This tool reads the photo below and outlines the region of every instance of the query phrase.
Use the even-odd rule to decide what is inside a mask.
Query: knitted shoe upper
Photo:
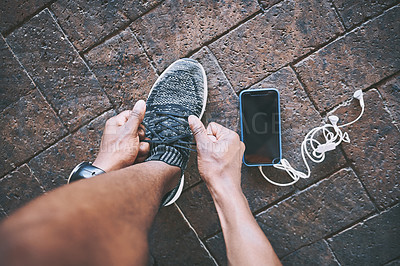
[[[206,83],[204,71],[200,64],[196,61],[191,59],[181,59],[172,64],[158,79],[154,85],[151,91],[146,104],[147,106],[145,117],[143,123],[146,128],[146,137],[150,138],[150,157],[145,161],[154,160],[158,160],[166,162],[168,164],[180,167],[183,171],[186,167],[189,155],[192,136],[187,120],[189,115],[201,116],[205,106],[206,88]]]

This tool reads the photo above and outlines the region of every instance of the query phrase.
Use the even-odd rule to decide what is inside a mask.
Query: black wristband
[[[72,170],[72,171],[68,179],[67,183],[69,183],[82,179],[87,179],[106,172],[99,168],[94,166],[89,162],[83,162],[79,164]]]

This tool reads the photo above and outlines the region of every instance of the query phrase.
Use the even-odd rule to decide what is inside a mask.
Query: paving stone
[[[364,99],[366,108],[363,117],[357,122],[350,126],[346,130],[350,137],[351,143],[342,145],[345,153],[354,166],[358,175],[371,196],[380,208],[383,208],[399,201],[400,195],[400,189],[398,175],[400,172],[400,141],[400,133],[393,123],[389,113],[385,109],[382,99],[377,90],[373,89],[364,94]],[[334,114],[344,118],[343,122],[352,120],[358,116],[360,112],[359,104],[354,102],[351,106],[346,106],[339,109]]]
[[[287,0],[275,5],[263,14],[257,16],[211,44],[210,48],[217,58],[232,85],[237,92],[251,85],[287,64],[311,51],[327,41],[339,33],[343,31],[339,21],[329,4],[325,1],[316,0],[294,1]]]
[[[9,214],[18,208],[22,206],[33,199],[43,194],[43,191],[38,182],[27,165],[23,164],[22,166],[4,177],[0,181],[0,204],[5,208],[4,210]]]
[[[400,238],[400,204],[383,213],[378,215],[377,215],[343,232],[336,235],[329,239],[330,245],[337,258],[342,265],[382,265],[398,257],[399,256],[400,244],[399,240]]]
[[[124,14],[132,20],[136,19],[140,16],[156,6],[156,5],[160,3],[165,0],[126,0],[124,1],[117,1],[115,4]]]
[[[211,122],[216,122],[236,132],[239,132],[239,101],[237,96],[230,85],[215,58],[207,47],[205,47],[191,57],[200,62],[203,66],[207,75],[208,89],[208,95],[205,113],[203,115],[202,121],[206,126]],[[201,179],[197,166],[197,153],[192,152],[188,163],[188,167],[185,173],[185,186],[186,188],[199,182]]]
[[[0,36],[0,110],[2,110],[7,106],[16,101],[22,96],[34,88],[34,84],[30,79],[27,74],[20,65],[12,53],[9,47],[2,36]]]
[[[245,0],[235,1],[231,0],[223,1],[199,1],[167,0],[148,13],[138,19],[132,23],[132,29],[154,62],[157,68],[160,72],[174,61],[186,55],[190,52],[202,46],[207,42],[220,35],[233,26],[259,10],[259,6],[256,0]]]
[[[262,88],[276,88],[280,93],[281,123],[282,145],[282,157],[288,160],[291,165],[296,169],[306,172],[306,168],[301,156],[301,143],[308,132],[313,128],[324,124],[321,117],[309,99],[297,78],[293,70],[289,67],[285,67],[252,86],[251,89]],[[325,161],[319,164],[313,162],[309,160],[311,171],[311,178],[299,180],[296,185],[302,188],[334,172],[345,164],[345,160],[341,150],[337,150],[327,153]],[[272,180],[279,182],[290,182],[292,179],[284,172],[271,167],[264,167],[265,174]]]
[[[94,161],[99,149],[102,134],[106,120],[116,114],[111,110],[100,116],[85,126],[81,128],[73,134],[68,136],[60,141],[29,161],[28,165],[46,190],[47,191],[65,184],[68,177],[73,168],[79,163],[83,161]]]
[[[42,8],[47,4],[53,0],[2,0],[0,7],[0,31],[3,33],[8,31],[15,27],[29,17]]]
[[[210,252],[216,260],[217,261],[219,265],[228,265],[227,257],[226,252],[226,248],[223,235],[222,232],[206,240],[206,245]]]
[[[180,208],[185,216],[193,227],[201,239],[203,239],[215,233],[221,229],[220,223],[218,217],[212,198],[205,183],[201,181],[201,183],[183,192],[179,199],[178,198],[177,204]],[[205,216],[208,219],[204,219]]]
[[[295,65],[295,69],[299,74],[309,92],[311,97],[316,104],[319,111],[323,111],[337,105],[350,97],[351,93],[357,89],[364,89],[376,83],[386,77],[400,70],[400,49],[396,49],[400,46],[400,24],[396,22],[400,14],[400,7],[395,7],[386,12],[381,16],[363,25],[363,26],[340,38]]]
[[[191,229],[182,216],[176,206],[172,205],[172,206],[161,208],[157,215],[149,237],[150,251],[154,259],[156,265],[215,265],[212,259],[209,255],[204,246],[197,238],[195,232]]]
[[[96,47],[86,50],[109,36],[158,4],[161,1],[111,1],[103,7],[104,1],[61,0],[53,1],[51,8],[69,39],[68,41],[46,10],[23,25],[12,12],[11,24],[3,24],[3,11],[19,4],[26,12],[25,21],[42,9],[43,0],[21,2],[17,0],[0,8],[0,28],[15,23],[23,27],[10,34],[7,28],[8,41],[23,66],[19,66],[9,48],[0,51],[4,63],[12,66],[6,76],[20,75],[21,79],[14,79],[0,100],[2,146],[4,155],[0,155],[0,198],[4,195],[1,177],[39,152],[38,155],[12,173],[31,167],[30,175],[35,175],[48,190],[65,183],[65,179],[76,164],[95,157],[106,117],[113,115],[111,111],[75,132],[79,127],[111,107],[111,103],[100,102],[107,98],[101,91],[101,85],[111,97],[115,109],[130,107],[134,98],[152,85],[148,75],[136,72],[137,58],[143,58],[141,67],[154,73],[141,49],[142,45],[155,63],[159,72],[174,60],[187,55],[208,44],[193,56],[205,65],[209,86],[209,100],[203,122],[216,121],[237,131],[237,93],[264,78],[259,86],[276,86],[287,99],[281,106],[284,117],[284,155],[297,167],[302,168],[298,145],[311,127],[322,124],[322,119],[303,90],[291,68],[282,67],[316,49],[343,31],[330,2],[334,2],[348,29],[374,16],[393,4],[393,0],[365,1],[353,0],[346,4],[341,0],[326,1],[308,0],[303,1],[251,0],[221,2],[170,0],[151,11],[132,25],[141,43],[139,46],[129,29],[125,30]],[[313,176],[288,188],[275,187],[265,181],[256,168],[242,168],[242,185],[252,211],[269,222],[263,228],[276,246],[280,246],[279,254],[290,264],[329,264],[331,254],[322,238],[334,235],[338,244],[350,247],[340,251],[346,256],[359,247],[366,254],[370,243],[378,251],[387,245],[385,235],[392,230],[385,222],[363,223],[339,232],[374,211],[363,187],[380,209],[389,208],[398,202],[399,185],[394,176],[398,171],[399,135],[392,123],[398,121],[398,33],[397,16],[393,8],[383,14],[331,43],[341,42],[335,50],[322,49],[315,53],[323,61],[305,71],[315,72],[311,75],[322,80],[311,88],[299,66],[295,67],[319,111],[329,110],[349,97],[355,88],[368,88],[377,83],[381,98],[374,89],[367,101],[376,104],[369,110],[368,129],[351,128],[350,138],[358,141],[345,145],[335,152],[328,153],[325,163],[312,166]],[[152,235],[151,246],[155,265],[214,265],[212,260],[190,227],[182,218],[176,206],[161,209]],[[195,153],[192,154],[185,176],[185,191],[178,203],[203,240],[207,239],[204,243],[219,263],[226,264],[225,245],[212,199],[198,173]],[[34,88],[36,84],[66,124],[72,119],[79,118],[67,127],[74,133],[54,145],[66,132],[60,121],[40,94]],[[378,264],[399,265],[399,259],[390,251],[378,253]],[[332,178],[331,174],[346,165],[341,150],[345,151],[364,187],[349,169],[342,170]],[[336,111],[344,119],[358,114],[358,104]],[[334,82],[326,90],[328,98],[343,97],[326,108],[322,82]],[[67,106],[74,110],[88,102],[99,103],[100,108],[94,106],[84,107],[66,118]],[[267,175],[279,179],[284,178],[286,173],[265,167]],[[82,51],[97,78],[93,75],[69,41]],[[99,98],[86,100],[81,104],[76,97],[82,91]],[[0,220],[6,215],[1,209],[18,203],[12,200],[6,203],[0,202]],[[329,69],[343,67],[333,74],[324,72],[324,59]],[[42,130],[44,122],[49,130],[47,136],[32,130]],[[28,99],[33,94],[40,95],[39,105]],[[37,83],[27,82],[24,67]],[[350,236],[361,241],[361,246],[351,245]],[[251,16],[253,18],[230,32],[226,32]],[[3,167],[5,156],[11,156],[10,166]],[[349,80],[351,86],[342,90],[343,80]],[[32,102],[34,106],[25,107],[20,101]],[[14,153],[15,146],[28,151]],[[11,116],[3,116],[7,110],[13,110]],[[262,15],[259,3],[266,9]],[[309,258],[303,263],[298,262],[303,258]],[[37,188],[37,182],[33,182],[32,188]],[[383,216],[386,212],[367,221]],[[369,68],[369,62],[377,69]],[[99,93],[88,93],[91,89]],[[8,102],[1,107],[2,100]],[[81,111],[87,116],[81,118]],[[17,126],[9,127],[15,121]]]
[[[206,109],[203,120],[207,126],[211,122],[216,122],[236,132],[239,132],[239,99],[232,87],[226,78],[216,59],[209,49],[205,47],[195,54],[192,57],[201,63],[206,71],[208,86],[208,95]]]
[[[259,2],[264,8],[268,8],[280,2],[282,0],[259,0]]]
[[[134,20],[160,2],[160,0],[154,0],[148,1],[144,0],[138,1],[111,1],[103,0],[99,1],[91,0],[59,0],[50,6],[52,10],[57,17],[61,26],[66,33],[73,44],[80,51],[86,50],[102,40],[107,36],[129,24],[131,20]]]
[[[115,106],[123,104],[123,107],[131,109],[136,101],[141,99],[146,100],[152,86],[157,79],[157,75],[139,44],[132,34],[129,28],[116,36],[91,50],[85,57],[88,63],[106,92],[111,98]]]
[[[2,150],[0,154],[0,176],[2,176],[30,157],[47,147],[66,134],[66,130],[60,120],[42,96],[37,90],[33,91],[5,109],[1,114],[0,127],[0,146]]]
[[[355,174],[351,169],[343,169],[326,179],[319,182],[308,189],[300,192],[257,215],[257,220],[274,248],[278,256],[282,257],[292,252],[301,247],[309,244],[337,231],[367,215],[375,210],[373,205]]]
[[[399,266],[400,264],[400,257],[396,259],[384,265],[387,266]]]
[[[350,1],[342,0],[333,0],[333,4],[334,3],[339,13],[342,18],[346,28],[349,28],[362,22],[366,19],[375,16],[397,2],[399,1],[394,0],[354,0]]]
[[[120,28],[129,23],[129,19],[121,12],[117,8],[114,1],[108,1],[104,0],[100,1],[70,0],[57,0],[51,7],[65,33],[76,48],[80,51],[84,50],[92,46],[103,38],[111,33],[116,29]]]
[[[43,92],[48,100],[57,111],[62,120],[66,123],[69,129],[73,130],[104,111],[111,106],[98,81],[72,46],[60,31],[56,23],[52,18],[47,8],[34,17],[20,28],[7,37],[7,41],[22,64],[34,80],[36,84]]]
[[[242,172],[242,186],[243,192],[248,200],[250,208],[253,212],[257,211],[269,205],[286,196],[294,191],[294,187],[281,187],[273,185],[265,180],[259,171],[257,167],[248,167],[243,164],[241,174]],[[268,177],[275,176],[282,177],[285,173],[271,167],[264,167],[264,172]]]
[[[2,208],[0,204],[0,223],[3,219],[7,218],[7,216],[6,211],[5,213],[3,206]]]
[[[187,189],[199,182],[201,181],[201,177],[199,171],[198,172],[197,156],[197,152],[192,152],[194,151],[190,152],[190,156],[188,162],[187,167],[184,174],[185,176],[184,190],[185,189]]]
[[[189,221],[193,226],[201,239],[203,239],[217,232],[221,228],[217,213],[211,196],[205,184],[202,182],[183,192],[177,203]],[[248,167],[242,166],[242,190],[249,202],[250,209],[254,212],[276,201],[294,191],[294,187],[278,187],[271,184],[264,180],[256,167]],[[204,217],[208,217],[205,221]]]
[[[382,96],[385,101],[385,106],[387,107],[391,114],[397,127],[400,128],[400,111],[398,107],[399,105],[400,107],[400,75],[397,75],[378,87],[378,89]]]
[[[285,257],[281,260],[282,264],[286,266],[287,265],[339,265],[335,259],[333,254],[328,245],[323,239],[317,242],[308,246],[303,247],[289,255]]]

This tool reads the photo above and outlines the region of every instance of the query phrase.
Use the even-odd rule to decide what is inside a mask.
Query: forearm
[[[42,197],[37,199],[15,213],[0,225],[0,265],[126,265],[135,262],[140,265],[140,261],[143,257],[147,258],[147,232],[158,209],[162,196],[171,189],[171,176],[180,174],[179,168],[174,168],[161,162],[146,162],[108,173],[90,179],[76,182],[53,191]]]
[[[247,201],[240,188],[218,186],[217,189],[209,188],[213,197],[221,224],[225,240],[228,260],[230,265],[281,265],[281,264],[266,236],[258,225],[251,212]]]

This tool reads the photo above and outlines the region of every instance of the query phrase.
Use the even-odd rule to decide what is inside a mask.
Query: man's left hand
[[[123,168],[138,162],[143,162],[147,157],[150,148],[149,143],[143,141],[145,138],[145,130],[142,124],[146,109],[146,103],[142,100],[138,100],[132,110],[127,110],[107,120],[101,142],[99,154],[93,164],[95,166],[107,172]]]

